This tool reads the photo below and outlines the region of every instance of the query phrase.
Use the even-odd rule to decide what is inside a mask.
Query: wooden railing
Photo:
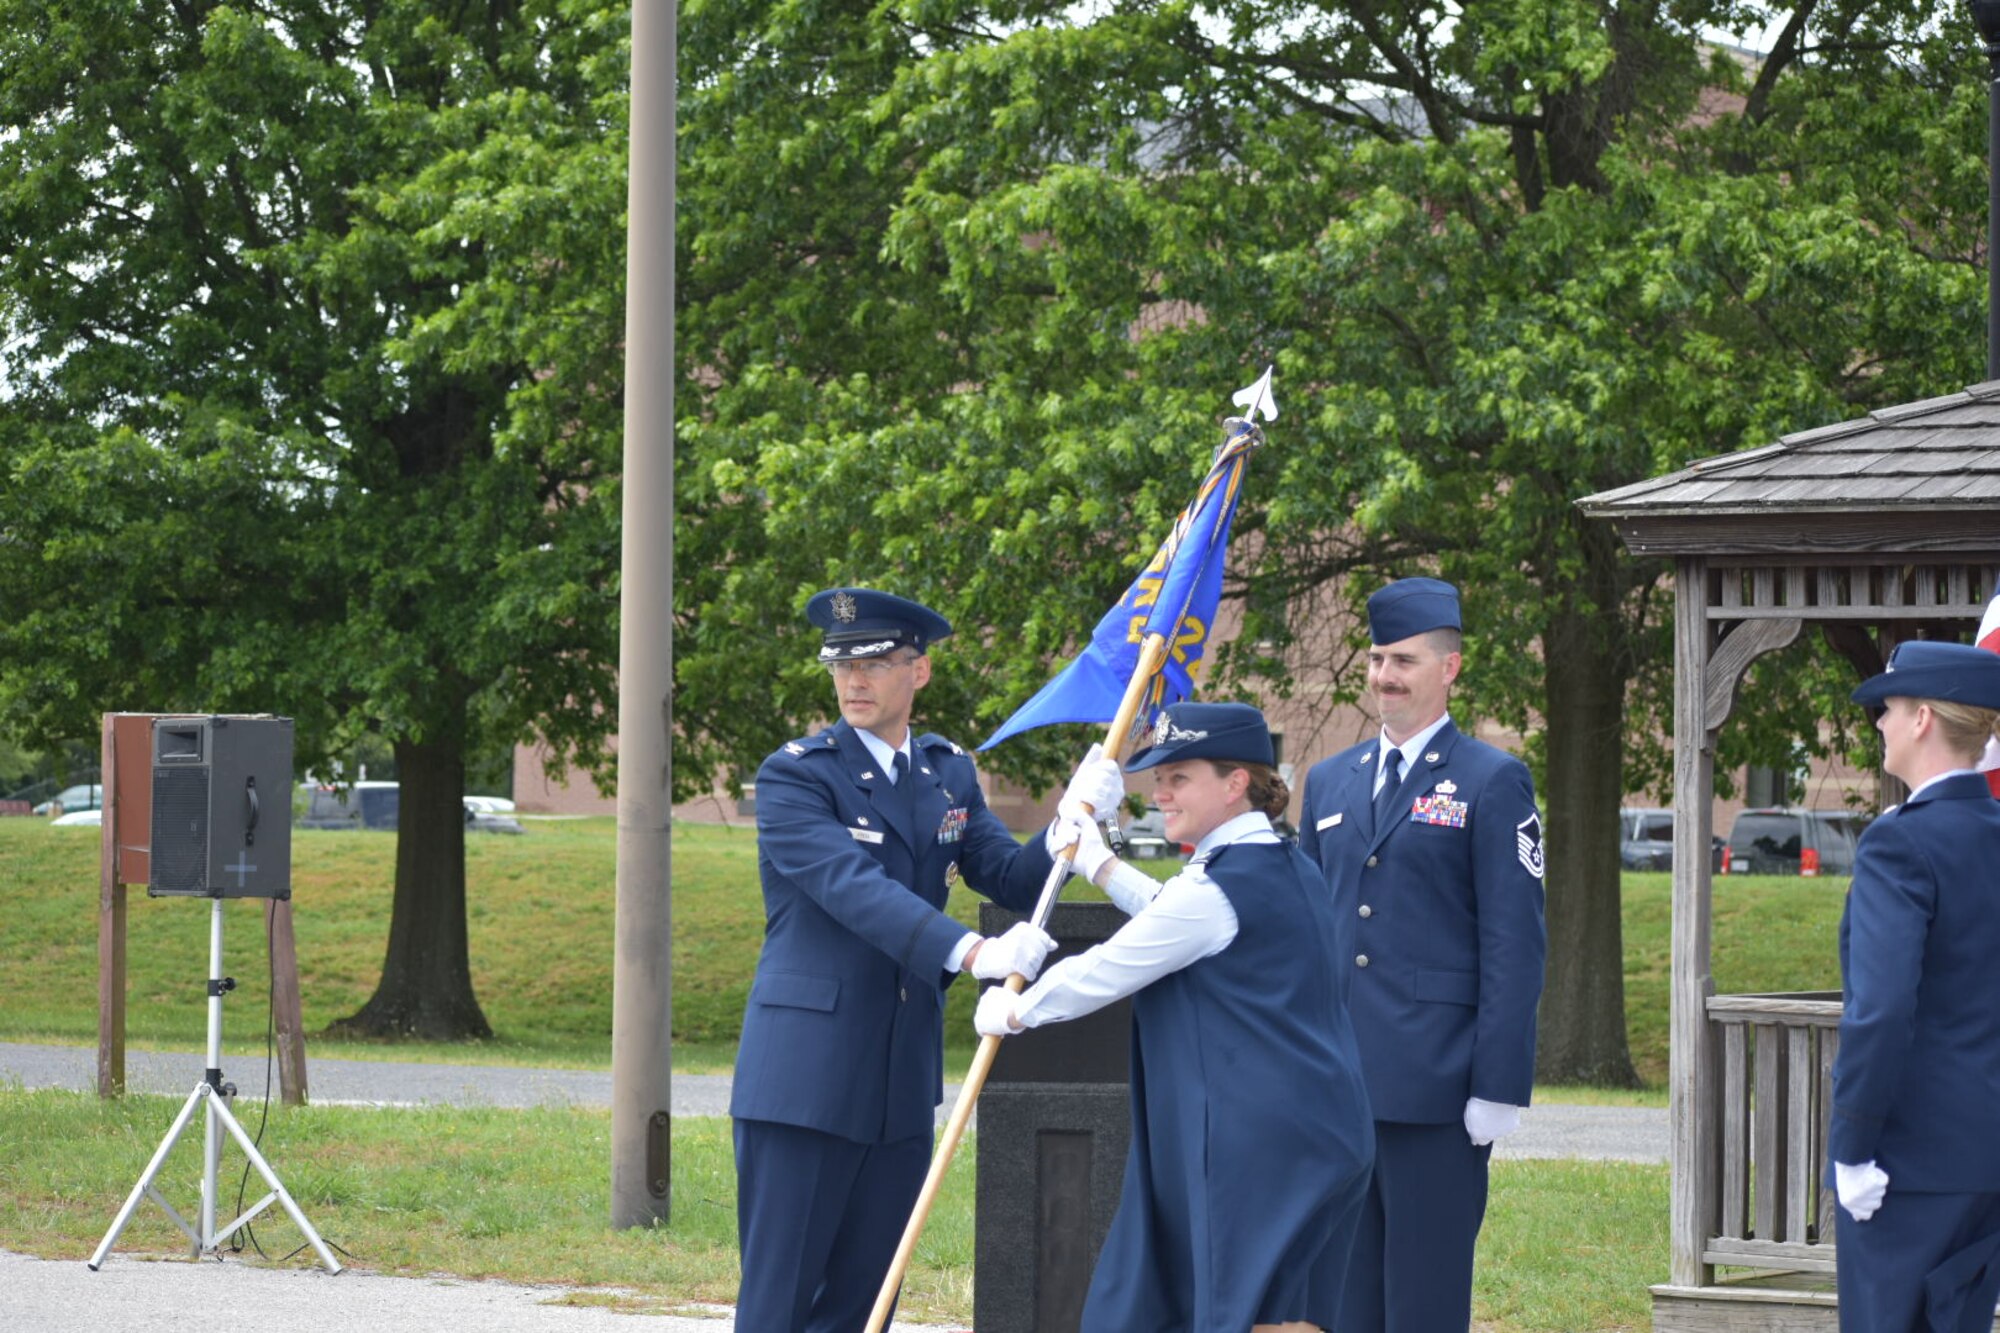
[[[1707,1141],[1715,1145],[1719,1217],[1703,1248],[1702,1264],[1829,1273],[1834,1270],[1833,1192],[1821,1186],[1831,1102],[1831,1075],[1842,1007],[1838,991],[1780,994],[1711,996],[1705,1006],[1716,1035],[1718,1095],[1701,1100],[1721,1118]]]

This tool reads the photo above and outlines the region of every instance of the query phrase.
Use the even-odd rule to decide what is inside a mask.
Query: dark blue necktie
[[[1391,749],[1384,764],[1385,777],[1374,801],[1374,820],[1377,833],[1385,832],[1396,816],[1396,795],[1401,783],[1403,760],[1402,752],[1398,749]]]
[[[911,777],[911,768],[909,756],[899,750],[894,756],[893,765],[895,775],[894,798],[902,810],[914,812],[914,784]]]

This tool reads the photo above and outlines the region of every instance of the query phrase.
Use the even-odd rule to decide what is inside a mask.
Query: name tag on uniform
[[[1435,793],[1417,799],[1412,807],[1411,821],[1441,827],[1464,828],[1469,810],[1467,803],[1452,799],[1449,795]]]
[[[1343,821],[1345,812],[1340,812],[1321,819],[1315,824],[1315,830],[1320,831],[1339,826]]]
[[[935,835],[935,842],[942,844],[956,842],[962,838],[969,822],[969,809],[965,807],[951,807],[945,813]]]
[[[855,840],[865,843],[874,844],[880,844],[884,842],[884,834],[879,831],[857,828],[849,828],[849,832]]]

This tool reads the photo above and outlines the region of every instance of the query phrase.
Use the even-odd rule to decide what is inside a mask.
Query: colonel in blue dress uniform
[[[1316,862],[1347,936],[1333,964],[1350,989],[1349,1004],[1376,1129],[1376,1162],[1345,1282],[1340,1329],[1345,1333],[1433,1333],[1469,1327],[1474,1247],[1485,1209],[1490,1143],[1515,1128],[1532,1091],[1536,1010],[1543,983],[1545,947],[1541,826],[1529,772],[1517,758],[1457,731],[1447,712],[1449,687],[1460,669],[1461,620],[1456,589],[1438,579],[1410,578],[1391,583],[1370,597],[1369,686],[1382,720],[1382,735],[1314,765],[1306,780],[1300,846]]]
[[[926,1173],[941,1088],[944,991],[962,969],[987,978],[1035,974],[1053,941],[1026,921],[999,937],[983,939],[943,913],[956,878],[1018,913],[1031,912],[1053,863],[1040,840],[1021,845],[986,806],[971,758],[955,743],[908,727],[914,694],[930,680],[929,645],[951,632],[947,620],[915,602],[869,589],[839,587],[812,597],[807,617],[826,633],[820,655],[832,678],[843,720],[825,731],[788,742],[762,764],[756,780],[759,867],[766,914],[765,937],[747,1004],[732,1089],[742,1279],[735,1325],[739,1333],[844,1333],[864,1327]],[[1109,804],[1099,771],[1072,795]]]
[[[1132,917],[1109,940],[1055,965],[1021,996],[994,986],[982,996],[975,1022],[985,1036],[1081,1017],[1125,996],[1132,997],[1131,1144],[1120,1203],[1095,1266],[1081,1321],[1082,1333],[1261,1333],[1338,1327],[1339,1285],[1368,1179],[1374,1134],[1339,978],[1325,963],[1341,931],[1314,866],[1275,832],[1270,819],[1290,803],[1263,716],[1249,705],[1180,703],[1164,711],[1152,744],[1130,766],[1153,771],[1168,838],[1197,845],[1186,868],[1164,884],[1114,858],[1087,817],[1051,827],[1052,845],[1077,844],[1075,867]]]
[[[1840,933],[1844,1004],[1834,1069],[1828,1181],[1836,1190],[1837,1286],[1841,1329],[1871,1333],[1990,1331],[2000,1283],[2000,898],[1993,872],[2000,859],[2000,805],[1975,767],[2000,714],[2000,655],[1966,645],[1913,641],[1898,645],[1887,670],[1857,688],[1854,699],[1879,710],[1885,769],[1913,788],[1907,801],[1871,823],[1861,840]]]

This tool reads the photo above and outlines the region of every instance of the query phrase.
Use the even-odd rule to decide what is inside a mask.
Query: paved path
[[[636,1316],[595,1307],[558,1304],[570,1290],[448,1278],[417,1279],[347,1271],[333,1278],[314,1267],[264,1268],[238,1262],[196,1264],[140,1258],[114,1251],[98,1273],[79,1260],[42,1260],[0,1250],[0,1329],[25,1333],[138,1333],[207,1321],[220,1311],[231,1326],[283,1327],[291,1333],[435,1333],[440,1328],[505,1333],[729,1333],[730,1311],[716,1308],[712,1317]],[[432,1103],[516,1107],[546,1105],[609,1106],[611,1075],[600,1072],[311,1059],[308,1080],[313,1103],[407,1105]],[[1593,1158],[1641,1162],[1665,1162],[1669,1129],[1663,1108],[1538,1105],[1524,1113],[1522,1129],[1498,1146],[1499,1159]],[[0,1043],[0,1085],[94,1089],[94,1048]],[[202,1075],[203,1056],[131,1051],[126,1056],[131,1090],[184,1097]],[[726,1115],[727,1076],[676,1075],[672,1111],[681,1117]],[[264,1072],[260,1061],[225,1060],[225,1074],[249,1097],[262,1096]],[[948,1333],[939,1327],[898,1324],[891,1333]],[[958,1090],[949,1086],[941,1115],[947,1114]]]
[[[608,1107],[612,1098],[609,1072],[378,1062],[311,1058],[308,1069],[309,1090],[314,1104],[375,1105],[451,1104],[514,1107],[561,1105]],[[1660,1108],[1542,1104],[1525,1111],[1521,1131],[1497,1145],[1499,1159],[1589,1158],[1664,1163],[1668,1144],[1667,1114]],[[0,1043],[0,1083],[87,1090],[95,1086],[94,1048]],[[127,1077],[130,1090],[183,1097],[202,1076],[202,1055],[127,1051]],[[728,1076],[679,1074],[672,1081],[672,1112],[679,1117],[727,1115]],[[246,1097],[261,1097],[265,1077],[262,1062],[247,1058],[225,1060],[224,1071]],[[937,1118],[942,1125],[958,1093],[950,1084]]]
[[[729,1333],[729,1310],[719,1307],[712,1318],[670,1316],[638,1317],[602,1307],[556,1304],[576,1294],[571,1290],[449,1278],[392,1277],[348,1269],[334,1276],[312,1267],[267,1268],[245,1263],[147,1259],[114,1252],[96,1273],[80,1260],[41,1260],[0,1249],[0,1328],[13,1333],[149,1333],[176,1328],[283,1329],[290,1333],[694,1333]],[[946,1330],[897,1324],[900,1333],[942,1333]]]

